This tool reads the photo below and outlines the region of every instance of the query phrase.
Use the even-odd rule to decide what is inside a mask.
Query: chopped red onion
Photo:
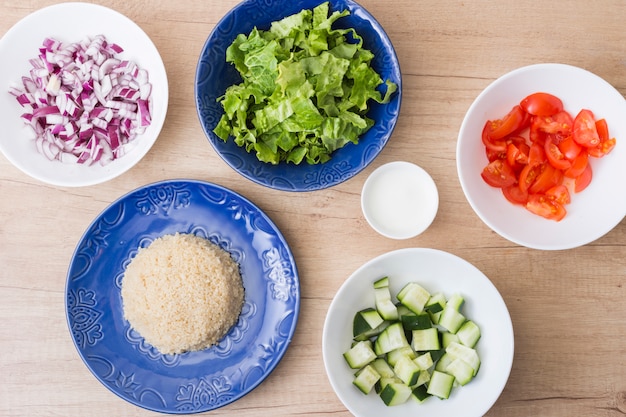
[[[22,76],[22,86],[9,86],[9,92],[25,110],[22,116],[24,122],[32,128],[36,136],[35,141],[37,150],[51,160],[91,165],[96,162],[104,165],[124,155],[133,141],[151,124],[151,86],[147,71],[138,67],[135,63],[118,57],[123,50],[119,45],[107,41],[103,34],[92,38],[86,37],[80,42],[65,44],[53,38],[44,39],[37,58],[30,59],[31,68],[28,76]]]

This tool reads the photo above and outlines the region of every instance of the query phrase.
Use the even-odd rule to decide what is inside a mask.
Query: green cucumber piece
[[[395,366],[399,359],[403,357],[407,357],[412,360],[416,358],[416,353],[411,347],[407,345],[399,348],[387,353],[386,360],[391,367]]]
[[[357,372],[356,371],[355,377],[353,380],[353,384],[362,392],[365,394],[369,394],[372,390],[376,383],[380,380],[381,376],[380,375],[371,364],[368,364]]]
[[[343,355],[345,359],[349,366],[353,369],[359,369],[363,367],[371,362],[376,359],[377,355],[372,349],[372,343],[369,341],[360,341],[355,344],[347,351]]]
[[[454,383],[455,377],[446,373],[435,370],[432,374],[428,386],[427,393],[438,397],[442,399],[448,399]]]
[[[407,315],[402,315],[401,319],[403,326],[406,331],[418,330],[423,329],[432,328],[432,322],[429,315],[426,313],[421,313],[417,314]]]
[[[456,333],[460,328],[466,320],[466,317],[456,309],[448,303],[448,304],[441,313],[439,320],[438,325],[444,328],[451,333]]]
[[[452,361],[446,368],[446,373],[453,375],[458,383],[462,386],[467,384],[473,379],[474,375],[474,369],[468,364],[464,360],[457,358]]]
[[[428,329],[414,330],[412,332],[412,338],[411,347],[417,352],[421,352],[434,350],[438,350],[441,348],[438,329],[433,327]]]
[[[434,362],[430,353],[431,352],[427,352],[417,357],[412,361],[422,370],[427,370],[431,368],[434,364]]]
[[[455,293],[448,299],[446,303],[446,307],[449,307],[454,309],[458,311],[460,311],[464,303],[465,302],[464,297],[457,293]]]
[[[430,298],[430,293],[420,285],[414,282],[410,282],[403,287],[397,295],[398,300],[416,314],[422,313],[426,304]]]
[[[412,390],[412,395],[414,399],[418,401],[418,403],[421,403],[431,396],[427,391],[427,387],[425,384],[421,384],[417,386]]]
[[[446,353],[455,359],[460,359],[464,361],[473,368],[473,375],[476,375],[480,367],[481,362],[478,354],[476,350],[474,349],[455,342],[452,342],[446,349]]]
[[[416,384],[420,375],[421,370],[413,360],[407,356],[403,356],[398,359],[393,369],[395,373],[406,385],[411,386]]]
[[[409,398],[411,396],[412,390],[411,388],[403,383],[392,382],[387,384],[382,390],[379,394],[384,403],[388,406],[393,406],[405,403]]]
[[[450,343],[455,342],[459,343],[459,338],[457,334],[451,333],[447,331],[441,333],[442,347],[446,348]]]
[[[404,330],[400,322],[395,322],[383,330],[377,338],[374,344],[374,351],[376,356],[379,356],[405,346],[409,346]]]
[[[460,343],[471,348],[474,348],[481,336],[480,328],[474,321],[468,320],[460,327],[456,334],[458,337]]]
[[[395,373],[390,365],[385,359],[381,358],[376,358],[371,364],[381,377],[382,378],[391,378],[395,376]]]
[[[390,289],[387,287],[374,288],[375,305],[376,309],[379,313],[382,318],[386,320],[398,320],[398,313],[397,308],[391,299]]]
[[[365,333],[370,332],[375,329],[382,324],[384,320],[376,309],[372,308],[366,308],[356,313],[353,320],[353,337],[357,337]]]
[[[373,284],[374,289],[379,288],[389,287],[389,278],[386,276],[376,280]]]
[[[432,295],[426,304],[424,308],[427,312],[435,314],[441,311],[445,308],[447,302],[444,293],[439,292]]]

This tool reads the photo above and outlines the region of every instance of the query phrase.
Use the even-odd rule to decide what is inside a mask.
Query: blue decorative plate
[[[215,409],[239,399],[260,384],[278,364],[289,345],[297,323],[300,302],[299,281],[295,261],[286,241],[271,220],[255,205],[243,197],[223,187],[201,181],[171,180],[148,185],[131,192],[114,202],[95,219],[80,240],[71,261],[67,277],[66,302],[68,325],[77,350],[90,371],[111,391],[133,404],[154,411],[176,414],[203,412]],[[177,355],[162,355],[131,328],[124,318],[120,291],[124,270],[140,247],[145,247],[158,237],[176,232],[191,233],[207,238],[229,252],[239,264],[245,290],[244,308],[238,322],[219,344],[205,350]]]
[[[368,114],[375,122],[374,126],[361,137],[357,146],[351,143],[333,153],[331,160],[323,164],[309,165],[305,162],[298,165],[285,162],[275,165],[258,161],[256,156],[237,146],[232,139],[224,142],[212,132],[223,113],[222,107],[216,100],[225,93],[228,86],[242,82],[240,76],[231,64],[226,62],[225,54],[227,49],[239,33],[248,34],[255,26],[266,31],[272,22],[305,9],[310,9],[320,4],[322,0],[248,0],[241,3],[229,12],[217,25],[208,38],[200,55],[196,73],[195,93],[197,109],[201,124],[211,144],[224,161],[246,178],[264,186],[287,191],[311,191],[334,186],[358,174],[379,154],[387,142],[396,124],[401,102],[401,72],[394,48],[381,25],[361,6],[350,0],[330,0],[331,11],[349,9],[351,14],[337,20],[336,27],[352,27],[363,37],[364,47],[376,54],[371,66],[385,79],[390,79],[398,85],[398,90],[389,104],[381,105],[371,102]]]

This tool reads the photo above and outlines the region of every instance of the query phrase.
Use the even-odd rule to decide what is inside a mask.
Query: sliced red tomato
[[[521,108],[528,113],[532,115],[543,116],[551,116],[563,110],[563,103],[559,98],[551,94],[542,92],[537,92],[525,97],[520,103]]]
[[[565,185],[559,184],[546,191],[546,196],[550,197],[558,202],[563,205],[568,205],[571,201],[569,190]]]
[[[600,141],[598,146],[587,149],[589,155],[598,158],[602,157],[612,151],[616,144],[616,138],[610,138],[607,123],[605,119],[601,119],[596,121],[596,127]]]
[[[484,146],[489,150],[496,152],[506,152],[506,147],[507,145],[505,141],[501,140],[493,140],[490,136],[491,129],[492,125],[492,121],[487,121],[483,129],[481,137]]]
[[[504,139],[508,136],[518,131],[522,126],[526,118],[524,112],[519,105],[515,105],[504,118],[496,120],[490,121],[487,134],[491,141],[496,141]]]
[[[535,124],[535,128],[547,134],[558,134],[564,137],[568,136],[571,133],[574,121],[569,113],[565,111],[561,111],[550,116],[537,116],[533,119]]]
[[[578,156],[572,161],[570,168],[564,171],[564,175],[569,178],[576,178],[581,175],[586,168],[588,164],[588,152],[580,152]]]
[[[514,172],[511,166],[505,160],[497,159],[488,164],[482,171],[481,176],[486,183],[494,187],[500,188],[507,187],[514,184],[517,180]]]
[[[528,191],[522,191],[520,187],[516,184],[515,184],[508,187],[502,188],[503,194],[508,201],[514,204],[525,205],[528,199]]]
[[[562,140],[558,145],[559,149],[565,157],[569,160],[574,160],[578,156],[581,151],[582,147],[576,143],[571,135]]]
[[[548,160],[545,153],[544,146],[537,143],[533,143],[530,147],[529,152],[529,158],[528,165],[537,165],[542,164]]]
[[[595,117],[591,111],[586,109],[582,109],[575,118],[572,133],[575,141],[582,146],[589,148],[597,147],[600,143],[600,139],[596,125]]]
[[[587,166],[581,175],[580,175],[575,179],[575,183],[574,188],[575,193],[578,193],[582,191],[587,188],[587,186],[591,183],[592,177],[592,172],[591,165],[587,163]]]
[[[547,137],[545,143],[544,148],[547,159],[550,164],[555,168],[561,170],[566,170],[570,168],[572,164],[565,156],[560,149],[555,143],[552,137]]]
[[[512,167],[517,171],[521,169],[524,165],[528,164],[529,156],[529,146],[525,143],[520,143],[518,144],[511,142],[507,146],[507,151],[506,155],[508,164]]]
[[[527,164],[521,171],[519,175],[518,182],[520,190],[525,193],[528,193],[531,186],[536,180],[540,173],[541,173],[543,164],[534,164],[536,165]]]
[[[566,213],[565,207],[554,199],[550,198],[543,194],[530,194],[525,207],[531,212],[551,220],[560,221],[565,217]]]
[[[537,175],[536,180],[532,183],[528,189],[530,194],[542,194],[554,186],[562,183],[563,179],[563,175],[562,171],[558,170],[548,163],[543,163],[541,167],[540,173]]]

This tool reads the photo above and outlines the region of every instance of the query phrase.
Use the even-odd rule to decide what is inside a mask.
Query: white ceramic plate
[[[612,85],[596,75],[584,69],[562,64],[539,64],[520,68],[501,77],[488,86],[472,103],[461,125],[457,145],[457,169],[462,188],[469,203],[486,225],[503,237],[517,244],[536,249],[551,250],[569,249],[587,244],[603,236],[621,222],[626,214],[626,193],[621,183],[626,176],[626,100]],[[540,91],[554,94],[563,101],[564,107],[574,117],[583,108],[590,109],[597,118],[606,118],[611,136],[616,138],[617,144],[611,153],[600,159],[590,158],[594,178],[590,185],[580,193],[572,195],[572,203],[566,206],[567,216],[559,222],[544,219],[508,202],[503,196],[500,190],[489,186],[482,179],[480,174],[487,162],[480,136],[486,120],[502,118],[511,108],[529,94]]]
[[[445,417],[481,417],[492,407],[506,385],[512,365],[514,350],[514,338],[512,324],[506,305],[496,288],[484,274],[468,262],[454,255],[439,250],[420,248],[407,248],[386,253],[368,262],[355,271],[342,285],[332,302],[326,317],[323,333],[323,355],[326,371],[331,384],[340,400],[357,417],[404,417],[414,415]],[[407,403],[388,408],[374,392],[365,397],[352,383],[354,371],[349,368],[342,355],[350,346],[352,339],[352,323],[355,312],[373,305],[372,282],[386,275],[390,280],[390,290],[394,296],[407,282],[416,281],[432,293],[441,291],[448,297],[456,292],[462,294],[466,300],[462,311],[481,327],[482,336],[476,347],[481,358],[481,367],[476,377],[467,385],[454,389],[448,401],[430,397],[422,405],[411,399]]]
[[[165,68],[158,50],[144,31],[134,22],[118,12],[99,5],[84,3],[62,3],[41,9],[25,17],[11,28],[0,40],[0,112],[3,122],[2,134],[0,138],[0,150],[9,161],[26,174],[45,183],[68,187],[93,185],[104,182],[122,174],[139,162],[152,146],[159,134],[165,119],[168,102],[168,83]],[[136,147],[126,155],[104,166],[97,164],[88,166],[50,161],[36,150],[33,131],[24,124],[20,117],[22,110],[14,97],[8,93],[8,88],[12,83],[19,84],[22,76],[27,75],[31,67],[28,60],[37,56],[39,48],[46,37],[53,37],[61,41],[69,43],[81,41],[85,36],[93,36],[104,34],[109,41],[120,45],[124,50],[120,57],[134,61],[138,66],[147,70],[152,87],[152,123],[143,135],[136,139]]]

